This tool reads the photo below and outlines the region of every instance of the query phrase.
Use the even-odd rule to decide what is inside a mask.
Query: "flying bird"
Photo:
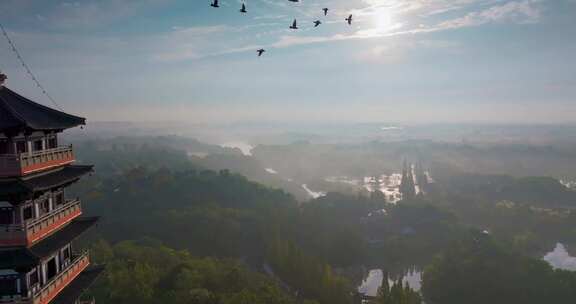
[[[267,51],[264,49],[259,49],[258,51],[257,49],[258,57],[260,57]]]
[[[314,21],[314,27],[317,27],[323,23],[319,20],[315,20],[317,21]]]
[[[215,8],[219,8],[219,5],[218,0],[213,0],[213,1],[210,6]]]
[[[245,3],[242,3],[242,6],[240,10],[241,13],[247,13],[246,7]]]
[[[329,9],[327,8],[323,8],[324,16],[327,16]]]
[[[298,29],[297,22],[297,21],[295,18],[291,26],[288,28],[293,29],[295,30]]]
[[[290,2],[299,2],[299,0],[287,0]]]
[[[352,23],[353,17],[352,13],[350,16],[349,14],[349,17],[345,19],[348,23],[350,26]]]

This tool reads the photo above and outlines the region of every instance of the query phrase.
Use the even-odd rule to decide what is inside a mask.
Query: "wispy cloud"
[[[425,24],[417,22],[407,26],[397,23],[384,30],[368,25],[349,34],[339,34],[320,36],[283,35],[276,41],[266,46],[273,48],[283,48],[301,45],[360,39],[371,39],[429,33],[468,27],[474,27],[494,23],[527,24],[538,23],[541,16],[540,0],[527,0],[525,1],[513,1],[466,13],[465,15],[433,24]],[[485,4],[502,1],[485,1],[471,0],[449,1],[418,0],[414,1],[396,1],[364,0],[370,6],[360,9],[355,12],[363,16],[374,16],[376,10],[384,7],[398,9],[403,13],[412,12],[419,12],[425,9],[433,9],[437,13],[452,10],[459,10],[468,5],[481,3]]]
[[[540,20],[541,14],[540,9],[535,6],[536,1],[523,1],[519,2],[510,2],[503,5],[494,6],[481,11],[469,13],[465,16],[451,20],[446,21],[441,23],[438,27],[442,29],[450,29],[474,26],[478,26],[490,23],[506,23],[525,24],[536,23]]]
[[[286,1],[266,0],[249,1],[250,6],[268,8],[267,13],[253,16],[251,23],[240,26],[217,25],[207,26],[173,25],[173,31],[153,32],[134,37],[113,37],[105,38],[110,43],[122,46],[139,46],[139,53],[151,60],[164,62],[190,60],[248,51],[255,47],[276,48],[285,48],[302,45],[362,39],[374,39],[427,33],[492,24],[526,24],[538,22],[541,17],[542,1],[536,0],[507,1],[503,0],[363,0],[352,5],[349,1],[320,1],[303,5],[293,5]],[[72,28],[98,26],[129,18],[145,8],[168,4],[168,0],[88,0],[60,2],[57,7],[49,6],[44,14],[36,16],[49,27]],[[329,6],[331,10],[329,15],[324,21],[322,34],[316,34],[310,29],[303,29],[295,33],[288,32],[285,22],[291,15],[303,18],[302,23],[311,22],[311,17],[318,18],[322,6]],[[6,0],[6,3],[17,3],[11,9],[15,15],[15,10],[30,11],[33,0]],[[385,28],[375,26],[375,22],[383,12],[389,14],[394,20]],[[355,23],[353,27],[345,26],[342,17],[349,13],[355,14]],[[90,45],[103,38],[95,36],[91,38],[79,38]],[[1,3],[0,8],[6,8]]]

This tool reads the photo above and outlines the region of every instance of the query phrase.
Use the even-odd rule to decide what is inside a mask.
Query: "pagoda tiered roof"
[[[0,130],[6,131],[9,130],[52,130],[56,131],[74,127],[81,125],[85,125],[86,119],[81,117],[69,114],[41,105],[26,98],[5,87],[0,85]]]
[[[70,184],[77,181],[80,177],[93,171],[93,166],[89,165],[70,165],[45,173],[36,175],[28,176],[24,178],[17,178],[0,181],[0,197],[44,191]]]
[[[44,258],[49,256],[66,245],[70,243],[99,221],[99,217],[82,217],[74,220],[63,228],[34,245],[28,248],[17,248],[0,250],[0,269],[7,269],[11,268],[18,269],[28,269],[37,265]]]
[[[93,171],[93,165],[73,165],[75,158],[72,146],[59,146],[58,133],[66,129],[86,124],[86,118],[73,115],[42,105],[24,97],[4,86],[6,75],[0,74],[0,207],[9,220],[0,225],[0,278],[4,287],[4,281],[18,287],[13,290],[2,289],[0,303],[29,303],[40,304],[75,303],[79,298],[104,270],[104,266],[91,266],[88,250],[76,251],[74,241],[99,221],[99,217],[82,217],[80,199],[67,199],[64,188],[77,181],[84,175]]]
[[[71,283],[65,288],[61,291],[55,299],[51,301],[51,304],[68,304],[73,303],[95,282],[98,277],[105,269],[105,265],[99,265],[90,267],[85,270]]]

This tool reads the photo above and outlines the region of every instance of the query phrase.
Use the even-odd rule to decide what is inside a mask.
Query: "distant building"
[[[400,187],[400,192],[402,195],[402,199],[406,200],[414,198],[416,194],[414,179],[412,172],[412,165],[405,160],[404,160],[403,164],[402,177]]]
[[[66,194],[66,188],[77,181],[84,175],[92,171],[92,166],[73,165],[75,157],[72,147],[59,145],[58,134],[67,129],[85,124],[85,119],[55,110],[36,103],[3,86],[0,80],[0,304],[24,304],[77,303],[80,296],[103,270],[103,266],[91,266],[89,254],[85,251],[78,251],[73,241],[98,221],[98,217],[83,217],[81,203],[78,198],[69,198]]]

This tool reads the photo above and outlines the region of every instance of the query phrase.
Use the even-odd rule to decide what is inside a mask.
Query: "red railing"
[[[47,304],[51,301],[65,288],[83,271],[89,266],[90,263],[88,251],[73,256],[72,261],[59,273],[42,286],[38,284],[30,288],[27,295],[22,296],[0,297],[0,303],[7,304]]]
[[[79,200],[75,199],[67,202],[48,213],[43,215],[38,218],[27,221],[22,225],[0,225],[0,246],[28,246],[40,240],[49,235],[82,214],[81,204]]]
[[[32,297],[31,304],[47,304],[51,301],[67,286],[90,264],[88,252],[86,251],[75,258],[67,267],[48,282],[37,292]]]
[[[57,148],[11,155],[0,155],[0,177],[22,176],[28,174],[71,163],[75,161],[75,157],[73,151],[72,146],[65,146]]]

